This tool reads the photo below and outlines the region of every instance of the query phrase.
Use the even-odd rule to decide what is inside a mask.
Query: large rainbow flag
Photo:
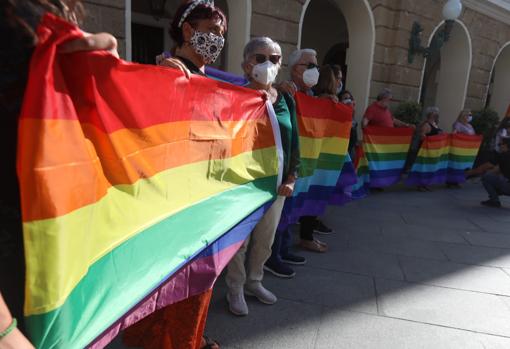
[[[450,136],[447,175],[446,181],[449,183],[462,183],[466,181],[465,170],[472,168],[478,153],[483,137],[478,135],[451,134]]]
[[[311,97],[298,92],[295,96],[299,133],[301,162],[299,172],[299,177],[295,185],[293,196],[286,200],[278,230],[284,230],[288,225],[296,222],[300,216],[309,215],[322,215],[329,202],[337,184],[346,158],[352,120],[352,107],[325,99]]]
[[[32,57],[30,74],[19,124],[18,171],[21,186],[23,227],[27,270],[25,312],[30,338],[37,348],[64,348],[103,347],[121,329],[160,308],[204,291],[211,287],[221,270],[262,215],[265,206],[274,198],[280,176],[282,155],[277,122],[260,93],[198,76],[187,79],[177,70],[128,63],[117,59],[105,52],[77,53],[64,56],[56,52],[58,43],[83,35],[77,28],[51,15],[45,15],[38,30],[40,41]]]
[[[370,182],[369,167],[367,158],[361,145],[356,147],[356,158],[354,164],[357,179],[356,183],[352,186],[351,191],[351,197],[354,199],[360,199],[364,198],[369,194],[370,186]]]
[[[395,128],[373,127],[366,127],[363,131],[363,146],[364,154],[368,162],[370,187],[381,188],[387,187],[395,184],[400,181],[414,131],[412,128]]]
[[[428,136],[423,140],[417,157],[406,180],[406,184],[419,186],[426,185],[441,184],[446,183],[449,154],[449,142],[450,138],[448,134],[439,134],[441,135]]]

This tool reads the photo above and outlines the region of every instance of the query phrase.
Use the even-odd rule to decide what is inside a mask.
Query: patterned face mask
[[[195,30],[194,34],[191,38],[190,43],[193,48],[197,54],[201,56],[206,64],[211,64],[217,59],[220,54],[226,40],[221,36],[216,35],[212,33],[206,33]]]

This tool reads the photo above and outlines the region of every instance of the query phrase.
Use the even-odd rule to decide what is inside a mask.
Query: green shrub
[[[483,135],[483,139],[481,147],[481,150],[490,150],[492,141],[495,136],[496,130],[500,121],[497,112],[489,108],[484,109],[473,112],[473,119],[471,123],[477,134]]]
[[[421,122],[422,107],[419,103],[412,101],[406,101],[400,103],[397,107],[393,114],[395,118],[404,122],[411,124],[417,125]]]

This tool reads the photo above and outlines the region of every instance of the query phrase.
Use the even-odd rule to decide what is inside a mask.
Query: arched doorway
[[[373,15],[367,0],[307,0],[303,7],[301,18],[298,44],[300,48],[312,48],[318,51],[319,63],[334,63],[342,66],[345,78],[345,85],[353,94],[357,100],[357,116],[362,115],[368,103],[375,41],[375,28]]]
[[[152,13],[150,1],[140,0],[130,0],[127,4],[126,20],[130,22],[126,23],[127,42],[127,58],[136,62],[150,64],[154,64],[155,55],[171,49],[173,43],[168,33],[171,22],[177,7],[181,4],[181,0],[166,0],[165,5],[165,12],[157,17]],[[229,29],[227,35],[226,45],[221,55],[213,65],[218,68],[236,73],[241,73],[242,50],[245,44],[249,39],[251,16],[251,0],[216,0],[215,4],[224,11],[229,19]]]
[[[444,130],[449,130],[459,113],[464,107],[469,79],[472,57],[471,39],[468,31],[464,24],[457,20],[452,29],[449,40],[443,45],[439,52],[433,53],[427,59],[424,67],[420,97],[420,102],[426,107],[435,105],[440,108],[441,116],[440,125]],[[444,29],[444,20],[433,32],[429,40],[429,47],[438,31]]]
[[[486,107],[489,107],[497,112],[500,117],[505,116],[508,108],[510,107],[510,88],[509,90],[510,82],[510,42],[507,42],[500,50],[495,59],[491,75],[491,78],[486,100]]]

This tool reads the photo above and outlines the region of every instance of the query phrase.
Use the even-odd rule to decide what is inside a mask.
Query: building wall
[[[375,24],[375,43],[369,96],[371,101],[382,87],[392,87],[396,101],[412,100],[418,101],[420,94],[425,59],[418,54],[412,64],[407,62],[410,32],[414,21],[418,21],[424,29],[422,33],[422,43],[426,45],[435,29],[442,21],[442,8],[446,0],[368,0],[371,8]],[[473,10],[473,6],[465,6],[459,19],[465,26],[471,38],[472,61],[464,106],[475,109],[483,108],[484,104],[495,58],[500,50],[510,39],[510,25]],[[250,36],[270,36],[281,44],[285,58],[299,45],[300,35],[300,25],[306,0],[234,0],[245,2],[251,6],[251,23]],[[124,54],[125,42],[125,0],[86,0],[85,4],[89,14],[84,27],[91,31],[109,31],[119,39],[121,54]],[[288,70],[284,67],[281,77],[288,75]],[[363,1],[361,0],[341,0],[345,1]],[[237,30],[231,26],[229,30]],[[231,11],[230,17],[235,16]]]
[[[83,3],[86,10],[86,17],[82,27],[85,31],[94,32],[109,32],[117,38],[119,46],[119,53],[121,57],[125,57],[126,44],[125,21],[125,0],[84,0]]]

